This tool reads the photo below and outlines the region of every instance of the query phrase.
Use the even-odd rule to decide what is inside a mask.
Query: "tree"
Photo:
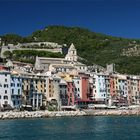
[[[10,51],[5,51],[3,54],[6,58],[11,59],[12,57],[12,52]]]

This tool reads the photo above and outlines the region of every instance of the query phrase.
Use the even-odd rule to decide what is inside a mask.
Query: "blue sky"
[[[14,33],[25,36],[30,34],[34,31],[41,29],[49,25],[56,25],[77,26],[87,28],[92,31],[93,31],[110,35],[123,37],[130,38],[140,38],[140,0],[0,0],[0,35],[8,33]]]

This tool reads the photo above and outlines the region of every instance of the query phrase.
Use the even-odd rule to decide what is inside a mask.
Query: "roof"
[[[3,74],[7,73],[5,74],[10,74],[10,72],[5,70],[0,70],[0,73],[5,73]]]
[[[66,81],[62,79],[61,78],[60,85],[67,85]]]
[[[61,68],[59,67],[64,68],[69,68],[74,69],[75,67],[70,64],[52,64],[50,65],[56,68]]]
[[[75,47],[73,43],[70,45],[69,51],[74,50],[75,50]]]
[[[38,59],[43,60],[66,60],[63,58],[55,58],[43,57],[37,57]]]

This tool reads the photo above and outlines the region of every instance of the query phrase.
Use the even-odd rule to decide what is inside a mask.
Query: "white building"
[[[105,101],[109,98],[110,90],[109,79],[109,75],[105,74],[101,74],[101,73],[99,74],[93,74],[93,78],[92,76],[93,80],[93,99],[95,99],[97,101],[102,101],[107,102]]]
[[[2,108],[5,107],[12,106],[11,96],[10,85],[11,87],[10,83],[11,85],[10,79],[11,81],[11,76],[9,72],[5,71],[0,71],[0,105]]]
[[[75,87],[75,94],[77,99],[82,99],[82,82],[80,77],[78,76],[76,77],[74,77],[73,80]]]

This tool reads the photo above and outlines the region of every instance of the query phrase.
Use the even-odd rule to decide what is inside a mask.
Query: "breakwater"
[[[0,112],[0,119],[10,119],[25,118],[40,118],[55,117],[70,116],[82,116],[87,114],[83,111],[57,111],[53,112],[49,111],[29,111],[31,112],[27,111],[17,112],[10,111],[8,112]]]
[[[55,112],[49,111],[32,111],[28,112],[30,111],[15,112],[11,111],[7,112],[0,112],[0,119],[10,119],[27,118],[41,118],[56,117],[73,116],[108,116],[113,115],[117,116],[126,115],[140,115],[140,109],[126,110],[122,110],[116,109],[118,110],[90,110],[74,111],[53,111]]]
[[[122,109],[124,110],[120,109],[112,109],[110,110],[85,110],[83,111],[87,114],[85,115],[92,116],[109,116],[116,115],[114,116],[128,115],[140,115],[140,109],[134,109],[130,110]]]

